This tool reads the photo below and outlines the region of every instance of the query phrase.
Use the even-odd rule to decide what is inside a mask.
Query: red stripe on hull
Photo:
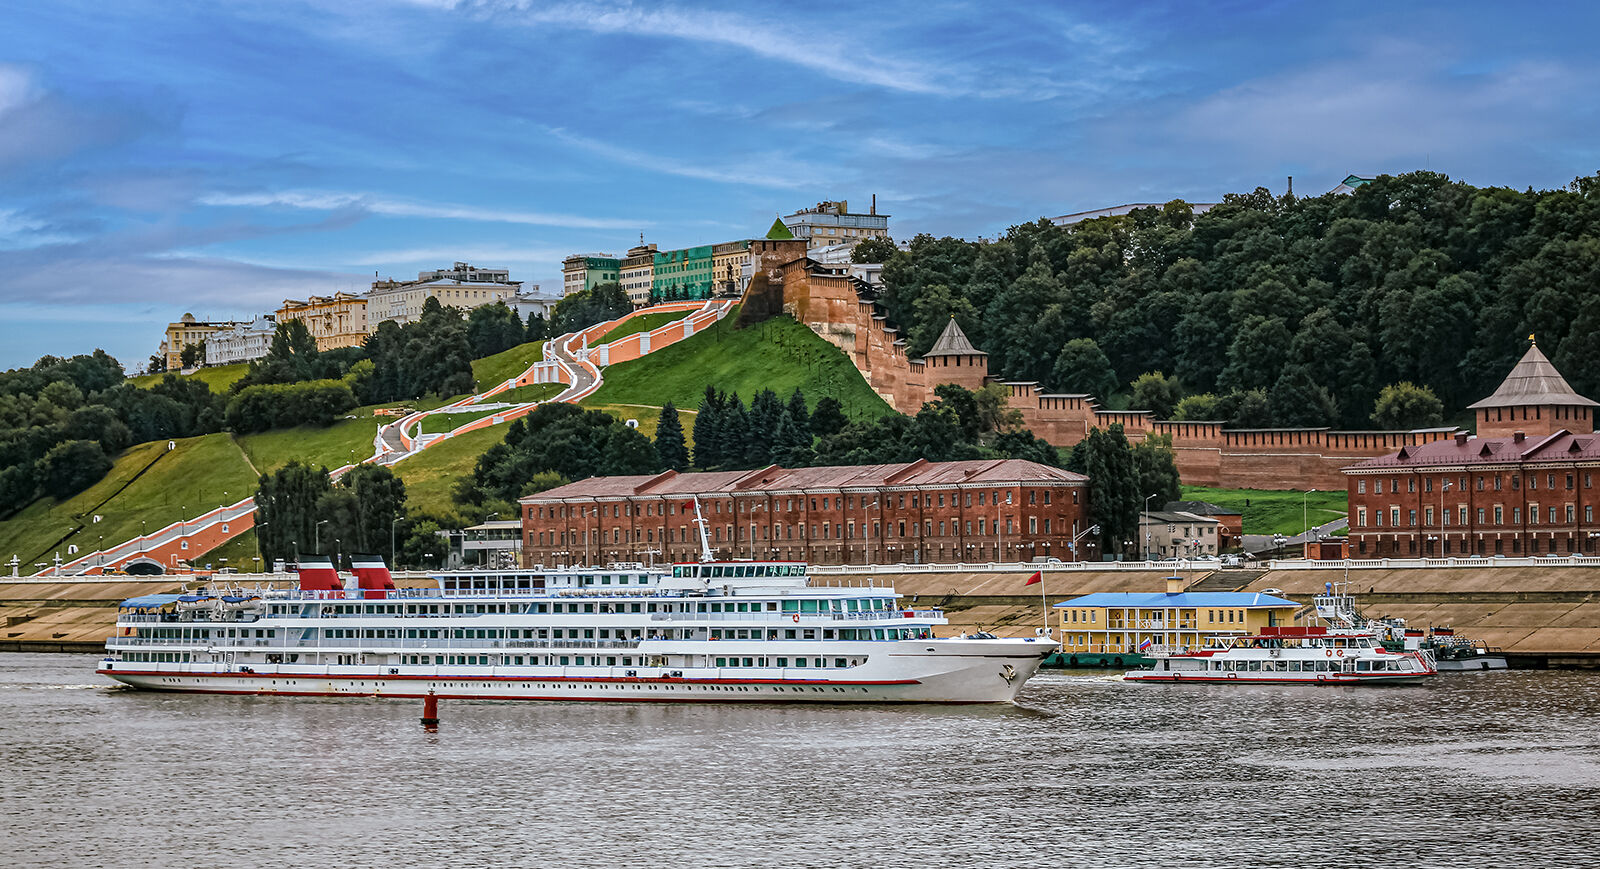
[[[1434,674],[1407,675],[1376,677],[1328,679],[1234,678],[1207,676],[1140,676],[1125,677],[1126,681],[1142,682],[1181,683],[1268,684],[1350,685],[1355,684],[1411,681],[1427,677]]]

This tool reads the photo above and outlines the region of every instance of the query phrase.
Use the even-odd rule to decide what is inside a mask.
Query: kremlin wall
[[[1010,403],[1036,435],[1059,447],[1072,447],[1092,429],[1120,423],[1131,442],[1152,435],[1170,435],[1181,477],[1186,485],[1232,488],[1344,490],[1346,483],[1342,468],[1401,449],[1454,438],[1455,428],[1402,431],[1333,431],[1325,429],[1230,429],[1222,422],[1157,420],[1147,411],[1112,411],[1099,408],[1093,395],[1048,393],[1036,382],[1009,382]],[[781,295],[783,310],[846,353],[872,388],[899,412],[913,414],[934,397],[933,388],[946,382],[976,390],[990,381],[986,354],[973,346],[953,320],[929,352],[920,358],[909,358],[897,330],[877,308],[869,290],[848,275],[848,268],[818,263],[806,257],[805,241],[769,239],[751,242],[765,286],[753,282],[751,293],[771,292],[767,307],[776,310],[776,298]]]

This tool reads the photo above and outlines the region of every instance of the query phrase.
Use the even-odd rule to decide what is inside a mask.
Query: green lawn
[[[233,383],[244,376],[248,371],[248,363],[237,364],[201,368],[189,375],[178,374],[179,377],[188,380],[198,380],[207,384],[213,393],[225,394]],[[144,388],[150,387],[161,381],[165,373],[134,376],[128,379],[135,385]]]
[[[237,441],[259,473],[269,473],[296,459],[314,466],[322,465],[331,469],[370,457],[373,451],[372,442],[381,420],[372,414],[374,407],[355,408],[351,413],[356,419],[340,419],[328,427],[302,426],[237,436]],[[406,402],[403,406],[424,407],[438,402]],[[392,422],[395,417],[384,417],[381,422]]]
[[[212,570],[231,566],[241,572],[254,572],[258,570],[258,563],[254,559],[260,555],[255,530],[251,528],[206,554],[194,558],[193,562],[196,567],[205,568],[208,564]],[[271,564],[260,564],[259,569],[270,570]]]
[[[684,319],[692,315],[694,310],[682,311],[656,312],[635,317],[619,325],[594,342],[593,346],[605,344],[641,332],[649,332],[669,323]]]
[[[451,431],[460,426],[484,417],[491,416],[499,411],[478,411],[466,413],[437,413],[424,417],[419,425],[420,433],[425,434],[445,433]]]
[[[1241,511],[1243,518],[1243,531],[1247,534],[1276,534],[1295,535],[1304,532],[1306,522],[1314,526],[1344,517],[1348,512],[1347,496],[1344,491],[1318,491],[1307,494],[1292,490],[1219,489],[1187,486],[1181,489],[1184,500],[1200,500]]]
[[[26,566],[47,559],[58,550],[66,561],[68,544],[76,544],[83,555],[104,546],[119,544],[138,536],[142,527],[153,532],[184,517],[191,517],[254,494],[256,479],[241,452],[226,433],[176,440],[176,449],[167,452],[165,440],[136,445],[119,455],[111,472],[88,489],[62,502],[42,497],[0,525],[0,557],[7,561],[16,554]]]
[[[491,400],[496,402],[515,403],[540,402],[550,400],[568,387],[564,383],[539,383],[521,386],[495,396]]]
[[[406,484],[408,510],[442,516],[456,513],[458,509],[450,496],[457,479],[471,474],[479,455],[504,439],[506,428],[502,426],[492,426],[445,440],[393,466],[394,471]]]
[[[606,367],[603,385],[589,399],[595,405],[636,404],[658,406],[670,399],[680,409],[697,409],[707,385],[739,394],[746,403],[762,388],[771,388],[784,400],[799,386],[812,406],[825,394],[838,398],[851,418],[876,418],[893,413],[887,404],[876,395],[842,352],[786,315],[743,330],[733,329],[737,308],[723,320],[701,333],[635,360]]]
[[[473,361],[472,367],[473,374],[479,393],[525,371],[530,365],[543,359],[543,341],[522,344],[497,354]]]

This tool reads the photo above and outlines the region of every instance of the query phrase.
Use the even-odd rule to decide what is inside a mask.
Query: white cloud
[[[597,218],[506,209],[413,202],[363,193],[305,190],[245,193],[210,193],[199,198],[199,204],[223,207],[284,207],[308,210],[338,211],[347,209],[385,216],[474,221],[590,229],[628,229],[651,225],[638,219]]]
[[[610,161],[663,174],[721,183],[791,189],[809,186],[815,176],[810,167],[788,156],[772,158],[785,170],[784,174],[773,174],[770,169],[749,163],[736,167],[715,168],[689,162],[684,162],[619,146],[577,134],[561,128],[546,128],[551,136],[567,144]]]
[[[0,115],[4,115],[11,110],[33,100],[36,96],[32,77],[27,71],[18,66],[7,64],[0,64]]]

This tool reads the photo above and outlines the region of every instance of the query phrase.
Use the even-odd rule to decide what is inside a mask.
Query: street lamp
[[[330,520],[323,519],[316,522],[314,526],[314,549],[319,554],[321,553],[320,546],[320,526],[327,524]]]
[[[1099,533],[1099,525],[1092,525],[1080,532],[1074,535],[1068,545],[1069,550],[1073,553],[1073,561],[1079,560],[1079,553],[1077,547],[1078,540],[1085,536]]]
[[[1442,482],[1440,490],[1439,531],[1440,538],[1443,539],[1445,535],[1444,529],[1445,525],[1444,513],[1445,505],[1445,492],[1451,488],[1452,483],[1446,480]]]
[[[1144,526],[1141,530],[1143,533],[1144,550],[1142,554],[1142,560],[1149,560],[1152,533],[1150,529],[1149,504],[1150,500],[1158,496],[1159,493],[1154,493],[1144,498],[1144,509],[1145,519]]]
[[[1309,494],[1319,491],[1315,488],[1312,488],[1303,493],[1303,524],[1302,541],[1303,545],[1310,535],[1310,528],[1308,520],[1308,502]]]
[[[755,541],[756,524],[754,517],[755,510],[764,509],[764,504],[757,503],[752,505],[749,511],[751,518],[749,522],[749,531],[750,535],[747,547],[750,559],[754,561],[755,553],[754,545]]]
[[[397,523],[404,518],[396,515],[391,522],[391,553],[390,564],[398,566],[397,557],[396,536],[395,532]]]

